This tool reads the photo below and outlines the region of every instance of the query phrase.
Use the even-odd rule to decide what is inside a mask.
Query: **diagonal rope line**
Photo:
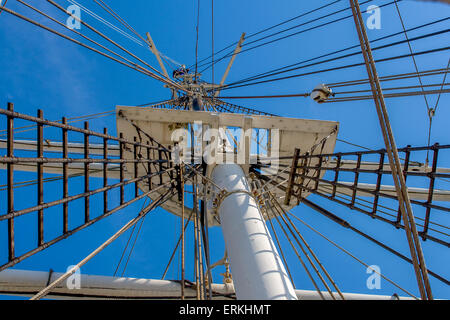
[[[125,247],[123,251],[120,259],[118,263],[114,273],[113,276],[114,278],[116,275],[118,270],[124,256],[129,244],[133,234],[134,234],[134,229],[135,231],[136,224],[135,224],[132,229],[131,233],[129,237]],[[143,208],[144,208],[146,203],[148,199],[149,198],[146,198],[143,203],[143,205],[140,211],[142,212]],[[122,274],[123,276],[123,273]]]
[[[444,87],[448,71],[448,69],[450,65],[450,60],[449,58],[447,66],[447,70],[444,74],[443,82],[442,82],[441,86],[437,100],[435,107],[428,110],[429,121],[428,136],[428,146],[430,146],[431,142],[431,138],[432,126],[433,122],[432,121],[438,107],[441,95],[443,91],[443,87]],[[429,150],[427,150],[426,162],[427,166],[429,162]]]
[[[200,10],[200,0],[198,0],[197,3],[197,18],[196,33],[196,37],[195,56],[195,60],[196,58],[195,65],[195,82],[197,82],[198,64],[198,53],[199,35],[199,28]]]
[[[287,213],[294,217],[311,230],[326,240],[340,250],[351,257],[358,262],[368,268],[369,268],[380,276],[387,281],[407,294],[417,300],[419,299],[414,295],[405,289],[376,270],[372,269],[369,265],[361,260],[338,244],[331,240],[327,237],[314,228],[298,217],[290,212],[289,210],[286,210]]]
[[[376,212],[387,215],[391,217],[396,217],[397,215],[390,214],[389,212],[378,209],[381,208],[397,213],[398,209],[393,209],[389,207],[379,204]],[[372,206],[368,205],[373,203],[365,199],[357,196],[355,204],[357,204],[367,208],[372,209]],[[328,185],[320,185],[319,188],[322,191],[326,193],[332,193],[332,187]],[[340,198],[344,200],[349,200],[345,197],[351,198],[351,196],[346,194],[336,190],[337,198]],[[450,228],[441,224],[437,223],[433,221],[429,221],[430,224],[446,229],[450,229]],[[439,230],[432,228],[428,229],[444,235],[449,237],[449,234]],[[415,216],[414,218],[421,221],[425,221],[425,219]],[[276,177],[275,181],[271,181],[272,185],[277,182],[280,177]],[[424,226],[416,222],[417,226],[422,227]],[[363,203],[357,202],[360,201],[367,203],[367,206]],[[280,183],[274,186],[278,186],[282,184]],[[268,190],[262,193],[263,194],[267,193]],[[279,188],[278,188],[278,190],[285,191]],[[323,194],[318,194],[321,195]]]
[[[326,63],[332,62],[361,54],[361,51],[356,51],[335,57],[307,64],[303,63],[314,61],[321,57],[326,57],[335,53],[349,50],[356,47],[354,46],[348,48],[314,58],[302,61],[298,63],[290,65],[286,67],[274,69],[274,70],[233,82],[227,85],[224,85],[220,88],[235,87],[240,87],[237,85],[248,82],[253,85],[253,81],[273,76],[315,66]],[[434,32],[428,33],[405,40],[400,40],[376,47],[372,48],[373,51],[380,50],[399,45],[409,42],[421,40],[430,37],[438,36],[449,32],[449,28]],[[338,70],[343,68],[347,68],[355,66],[364,65],[364,63],[360,64],[356,64],[340,67],[330,68],[330,70]],[[399,56],[403,58],[409,57],[422,54],[420,52]],[[270,81],[298,76],[300,75],[294,75],[265,80]],[[375,62],[384,61],[388,61],[392,59],[398,59],[395,57],[386,58],[378,60]],[[263,81],[254,83],[265,83]],[[293,66],[292,69],[288,67]]]
[[[434,109],[434,115],[437,110],[439,103],[441,95],[441,93],[443,89],[443,87],[445,83],[448,72],[448,70],[450,66],[450,58],[449,58],[446,70],[444,74],[444,76],[440,91],[441,91],[438,96],[435,108]]]
[[[94,0],[95,4],[96,3],[112,16],[112,17],[133,33],[143,41],[143,43],[139,42],[138,44],[144,47],[144,46],[148,46],[149,48],[149,45],[146,39],[142,37],[139,33],[114,11],[111,7],[107,5],[104,1],[100,0]],[[158,52],[162,59],[166,61],[167,64],[166,58],[170,63],[171,63],[177,67],[182,65],[178,62],[167,56],[158,50]]]
[[[140,234],[141,229],[146,217],[145,215],[143,219],[142,219],[136,235],[132,246],[128,256],[124,267],[121,274],[121,277],[123,277],[129,262],[132,255],[133,251],[135,247],[135,245]]]
[[[68,278],[80,268],[108,246],[115,240],[119,237],[132,226],[136,224],[140,220],[149,212],[166,200],[167,195],[171,193],[171,188],[165,194],[161,195],[158,199],[148,206],[136,217],[131,220],[120,229],[112,236],[106,241],[98,247],[76,265],[60,277],[47,286],[36,294],[29,300],[39,300],[49,293],[54,288],[59,284]]]
[[[55,30],[41,24],[14,11],[4,7],[2,7],[4,11],[16,17],[34,25],[58,36],[81,46],[112,60],[130,68],[134,70],[142,73],[155,79],[173,86],[179,89],[184,91],[185,90],[178,85],[146,69],[139,65],[135,64],[130,64],[115,58],[108,54],[85,44],[75,39],[61,33]],[[54,3],[52,0],[46,0],[48,1]],[[155,69],[158,74],[160,72]],[[62,7],[61,9],[66,12]],[[59,7],[56,3],[55,5]],[[155,68],[149,66],[153,69]]]
[[[281,256],[283,260],[284,265],[289,276],[289,278],[292,284],[294,285],[294,282],[288,265],[286,259],[281,245],[279,239],[272,221],[272,219],[268,219],[269,222],[277,244],[278,249],[279,248]]]
[[[5,7],[8,1],[9,0],[5,0],[5,3],[3,4],[0,3],[0,15],[2,13],[3,9],[2,7]]]
[[[312,250],[303,237],[295,227],[290,219],[286,220],[285,215],[288,219],[287,215],[283,214],[285,211],[278,202],[271,192],[270,194],[270,198],[281,218],[293,236],[303,253],[307,258],[317,275],[320,279],[326,288],[333,300],[336,300],[336,298],[314,262],[312,261],[304,247],[305,246],[313,257],[313,258],[333,285],[343,300],[345,300],[341,292],[331,277],[320,262],[317,257]],[[295,234],[291,227],[292,225],[296,232]],[[302,241],[303,245],[300,243]],[[290,223],[289,225],[288,220]]]
[[[271,79],[252,82],[245,84],[232,83],[225,85],[221,86],[221,91],[242,87],[278,81],[294,78],[302,77],[310,75],[350,68],[362,66],[366,64],[363,62],[359,63],[355,63],[341,66],[318,70],[302,73],[281,77]],[[429,54],[449,50],[450,48],[448,45],[447,47],[443,47],[430,49],[415,53],[416,56]],[[406,58],[411,56],[411,54],[402,54],[404,55],[393,56],[376,60],[374,61],[378,63],[396,60]]]
[[[408,258],[399,252],[379,241],[353,227],[347,222],[339,218],[339,222],[334,218],[333,218],[326,214],[326,216],[332,220],[332,221],[336,222],[346,228],[348,228],[385,249],[404,260],[412,264],[412,260]],[[449,281],[440,275],[428,269],[429,274],[444,283],[448,285]],[[315,206],[311,207],[308,203],[309,201],[303,198],[303,202],[315,210],[319,209]],[[295,218],[298,219],[298,218],[287,210],[280,207],[284,212],[286,211]],[[362,198],[357,197],[358,200],[364,201],[370,204],[370,202]],[[396,212],[398,211],[387,207],[379,206]],[[383,213],[389,215],[389,213],[379,210],[377,212]],[[357,201],[355,203],[359,205],[365,206]],[[373,206],[367,206],[370,210]],[[319,213],[324,214],[320,210]],[[437,232],[442,232],[432,229]],[[341,198],[339,195],[336,197]],[[275,201],[278,200],[274,197]],[[336,192],[339,194],[341,192]],[[328,190],[327,192],[332,191]],[[346,195],[344,196],[351,197]],[[342,199],[346,199],[342,197]]]
[[[359,44],[337,50],[311,58],[295,63],[280,67],[261,73],[255,75],[250,77],[245,78],[239,81],[248,81],[252,79],[286,69],[307,63],[318,59],[323,58],[347,51],[353,49],[358,48]],[[408,32],[420,29],[436,24],[447,21],[450,17],[446,17],[446,18],[435,20],[428,23],[417,26],[406,30]],[[394,37],[403,33],[401,30],[400,32],[396,32],[388,35],[377,38],[370,42],[376,42],[390,38]]]
[[[331,283],[343,301],[345,299],[341,291],[334,280],[325,268],[324,266],[319,260],[317,256],[309,245],[305,239],[296,227],[295,225],[286,213],[286,212],[271,192],[271,196],[273,200],[280,209],[284,214],[287,220],[294,229],[306,247],[313,257],[316,262],[319,266],[327,278]]]
[[[378,204],[377,213],[384,214],[391,217],[396,218],[397,216],[398,209],[391,208],[384,205]],[[372,202],[361,197],[356,196],[355,200],[356,198],[355,204],[360,205],[366,208],[371,209],[374,207]],[[350,200],[347,198],[351,198],[351,196],[346,194],[339,191],[335,192],[339,195],[335,196],[344,200]],[[322,191],[331,194],[332,192],[332,187],[323,185],[318,188]],[[435,225],[444,229],[450,229],[450,228],[441,224],[431,221],[429,221],[430,224]],[[442,231],[432,228],[428,229],[449,237],[450,235]],[[415,216],[415,220],[425,221],[425,219]],[[383,210],[378,209],[380,208],[385,209],[395,213],[395,215]],[[417,226],[423,227],[423,225],[416,223]],[[357,202],[361,201],[365,203]]]
[[[324,6],[296,16],[287,20],[283,21],[282,22],[257,32],[250,34],[246,36],[246,39],[248,39],[255,36],[256,35],[260,34],[277,27],[307,15],[331,5],[336,3],[340,1],[341,0],[337,0]],[[234,46],[239,42],[237,40],[229,45],[218,51],[213,54],[217,55],[225,50]],[[200,60],[199,63],[201,63],[208,60],[212,56],[209,56],[205,58]]]
[[[403,20],[398,4],[398,0],[394,0],[394,2],[402,27],[409,49],[417,75],[419,82],[422,87],[422,91],[424,91],[423,86],[422,80],[420,74],[412,48]],[[426,96],[424,93],[424,98],[428,112],[430,112],[430,109],[428,101]]]
[[[214,45],[214,0],[211,0],[211,47],[212,53],[211,57],[212,69],[211,75],[212,73],[212,84],[214,85],[215,80],[214,77],[215,72],[214,71],[215,60]],[[215,88],[213,85],[212,96],[212,100],[214,104],[215,94]],[[203,72],[204,70],[200,71]]]
[[[256,49],[263,46],[301,34],[312,30],[327,26],[334,23],[345,20],[351,17],[351,14],[343,17],[330,21],[302,30],[289,34],[275,39],[267,41],[261,44],[258,44],[246,49],[241,50],[238,54],[241,54],[248,51]],[[316,18],[300,24],[294,26],[263,37],[244,44],[243,43],[243,47],[251,44],[285,32],[308,24],[339,13],[351,9],[348,6],[347,8]],[[202,71],[206,70],[223,60],[233,55],[233,50],[215,61],[211,63],[203,63],[202,67],[206,66]],[[392,4],[394,2],[389,3],[379,6],[382,7]],[[364,2],[365,3],[372,1],[373,0],[369,0]],[[248,37],[245,38],[248,39]]]
[[[411,44],[409,40],[401,13],[398,5],[397,0],[395,0],[395,5],[402,27],[409,49],[409,50],[412,55],[411,57],[414,65],[421,88],[423,95],[426,107],[429,120],[428,137],[428,146],[430,146],[431,133],[432,125],[433,111],[429,106],[427,95],[426,96],[422,80],[419,72],[416,60],[414,56]],[[429,150],[427,150],[426,159],[426,164],[430,163],[429,162]],[[441,90],[439,91],[442,91],[442,87]]]
[[[308,276],[316,290],[320,296],[322,300],[326,300],[311,273],[303,260],[294,244],[292,243],[291,239],[280,221],[276,212],[274,211],[273,210],[273,214],[275,217],[277,222],[284,234],[286,238],[289,242],[298,259],[303,267]],[[274,207],[271,207],[272,211]]]
[[[162,73],[134,54],[101,32],[76,16],[72,15],[68,12],[62,7],[54,1],[52,0],[45,0],[61,11],[67,14],[68,16],[73,18],[80,23],[85,26],[96,34],[112,44],[116,47],[125,52],[137,60],[144,64],[158,74],[158,75],[151,73],[156,76],[163,77],[165,77]],[[166,83],[166,84],[170,84],[174,85],[176,83],[174,83],[163,78],[159,80]]]
[[[66,0],[70,3],[79,7],[85,12],[95,19],[107,26],[113,30],[124,36],[137,44],[141,45],[142,47],[142,42],[132,36],[116,26],[100,16],[85,7],[77,2],[73,0]]]

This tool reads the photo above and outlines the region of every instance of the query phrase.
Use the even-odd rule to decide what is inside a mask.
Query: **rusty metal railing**
[[[162,191],[166,188],[173,188],[178,174],[176,168],[172,165],[170,150],[152,139],[127,141],[121,133],[118,137],[110,136],[106,128],[100,133],[90,130],[86,121],[83,128],[68,125],[66,117],[60,122],[45,120],[40,109],[36,117],[16,112],[12,103],[8,103],[7,109],[0,109],[0,116],[6,117],[6,151],[0,158],[0,165],[6,169],[6,181],[4,189],[6,193],[6,212],[0,212],[0,221],[7,221],[8,258],[6,263],[0,265],[0,271],[6,269],[110,215],[155,192]],[[37,239],[36,246],[32,249],[20,254],[16,254],[15,218],[37,212]],[[36,185],[37,203],[31,204],[31,199],[21,199],[21,205],[26,207],[19,210],[15,208],[15,199],[16,185],[14,176],[18,165],[26,165],[36,168],[30,174],[35,175],[36,179],[31,185]],[[30,151],[17,153],[14,147],[14,123],[15,119],[32,123],[36,128],[35,151],[31,150],[33,155],[29,156]],[[58,200],[44,202],[45,164],[53,164],[60,167],[62,175],[58,178],[63,182]],[[62,233],[55,237],[49,239],[45,238],[44,226],[45,210],[62,206]],[[71,228],[69,224],[69,204],[80,199],[84,199],[84,220],[82,224]],[[51,155],[45,151],[46,141],[43,130],[44,126],[59,131],[62,142],[59,146],[59,152],[52,151]],[[83,149],[78,156],[72,155],[69,146],[68,133],[76,133],[83,136]],[[91,213],[91,197],[98,194],[103,194],[103,212],[94,217]],[[102,140],[103,152],[96,157],[90,154],[91,147],[90,142],[91,137]],[[92,188],[90,183],[93,170],[91,165],[96,165],[97,171],[101,170],[101,176],[97,175],[103,182],[100,188]],[[71,178],[83,175],[83,191],[76,190],[75,194],[69,194],[69,185],[73,185],[73,190],[80,189],[78,180],[71,183]],[[109,194],[114,190],[119,190],[121,201],[112,207]],[[118,176],[114,179],[109,176],[111,166],[118,167]],[[134,150],[134,159],[129,159],[124,158],[124,150]],[[82,174],[70,175],[71,165],[77,165]],[[125,187],[134,184],[134,193],[130,196],[126,197]],[[148,185],[148,191],[139,193],[138,183],[144,183]],[[118,147],[119,152],[112,155],[108,153],[111,146]],[[143,166],[145,170],[145,175],[138,175],[137,166]],[[132,164],[135,172],[127,172],[126,164]],[[47,188],[48,192],[55,193],[55,188]],[[162,180],[163,175],[167,175],[168,179]]]

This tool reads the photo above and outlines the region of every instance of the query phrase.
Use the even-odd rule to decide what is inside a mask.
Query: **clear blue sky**
[[[113,110],[116,105],[136,105],[170,98],[170,92],[158,82],[27,23],[4,12],[0,15],[0,104],[3,108],[8,101],[14,102],[16,110],[34,115],[37,108],[43,108],[46,119],[57,119]],[[130,1],[110,0],[109,4],[142,35],[149,30],[159,50],[178,62],[191,65],[195,60],[197,1],[176,0],[162,1]],[[228,78],[229,82],[356,44],[358,40],[352,18],[347,20],[238,55]],[[383,144],[373,101],[368,101],[319,105],[307,98],[235,100],[231,102],[284,116],[300,118],[340,121],[339,138],[372,148],[382,148]],[[332,1],[259,1],[215,0],[215,45],[216,51],[238,40],[242,32],[250,34]],[[67,266],[77,263],[135,215],[143,203],[138,203],[55,245],[15,266],[19,269],[65,271]],[[366,240],[327,219],[301,204],[293,212],[367,263],[381,266],[382,273],[418,295],[412,266]],[[160,278],[179,233],[179,219],[158,208],[147,217],[125,275],[131,277]],[[402,292],[383,280],[381,290],[369,290],[366,286],[366,269],[298,223],[299,228],[343,291],[388,295]],[[428,125],[425,103],[422,96],[397,99],[387,99],[387,103],[398,146],[426,146]],[[337,72],[324,73],[272,83],[229,90],[226,95],[253,95],[305,93],[318,84],[366,78],[366,71],[362,66]],[[313,200],[380,240],[389,243],[396,249],[409,256],[405,232],[323,199],[310,196]],[[444,4],[403,0],[399,4],[407,28],[449,16],[450,7]],[[81,269],[84,274],[112,275],[128,238],[128,232]],[[423,246],[428,267],[449,279],[450,257],[446,248],[428,241]],[[200,1],[199,58],[208,57],[211,52],[211,1]],[[449,143],[448,121],[450,114],[448,95],[443,95],[434,121],[431,142]],[[157,61],[148,50],[120,36],[83,13],[81,18],[95,26],[156,67]],[[368,30],[371,40],[401,30],[401,25],[393,5],[381,9],[381,30]],[[34,213],[17,220],[18,251],[31,249],[35,242]],[[449,60],[448,50],[430,55],[417,57],[418,70],[444,68]],[[411,58],[377,64],[380,75],[414,72]],[[285,243],[290,268],[293,273],[297,289],[313,289],[298,261]],[[449,38],[447,34],[413,42],[413,51],[420,51],[449,45]],[[223,257],[224,245],[219,228],[212,228],[212,263]],[[8,0],[8,7],[42,23],[68,33],[13,0]],[[327,9],[285,25],[289,27],[315,17],[348,7],[348,1],[341,1]],[[375,59],[409,53],[407,44],[375,52]],[[44,1],[28,1],[61,21],[66,19],[65,15]],[[111,117],[91,121],[91,127],[99,131],[106,127],[115,134],[115,119]],[[450,289],[431,277],[435,298],[450,298]],[[0,263],[6,260],[6,223],[0,223]],[[117,24],[91,0],[78,0],[82,4],[108,20]],[[410,33],[410,37],[448,28],[448,22]],[[361,62],[363,57],[359,56],[323,65],[323,68]],[[30,196],[24,191],[18,191],[16,197],[17,207],[23,207]],[[46,213],[46,222],[58,224],[61,219],[60,211]],[[216,81],[223,73],[227,62],[221,62],[215,68]],[[449,225],[448,215],[437,211],[436,220]],[[352,151],[354,147],[338,143],[336,151]],[[426,78],[425,83],[442,82],[442,76]],[[178,271],[173,267],[166,278],[178,279]],[[442,166],[450,166],[450,155],[443,155]],[[213,280],[220,282],[222,269],[218,268]],[[45,188],[58,191],[60,186],[56,183]],[[202,77],[211,81],[211,68]],[[436,187],[448,189],[448,183],[440,182]],[[434,106],[437,96],[429,96],[430,105]],[[20,138],[33,138],[33,133],[24,133]],[[25,180],[31,176],[18,174],[17,179]],[[370,2],[379,6],[388,0]],[[84,26],[80,32],[92,35]],[[58,0],[66,8],[68,1]],[[0,207],[4,213],[5,204],[2,200]],[[193,273],[191,268],[187,273],[190,279]],[[418,84],[414,80],[403,84]],[[404,40],[402,35],[392,39]],[[45,236],[56,236],[56,231]],[[349,15],[348,11],[337,16]],[[6,199],[3,191],[0,199]],[[80,204],[74,206],[74,213]]]

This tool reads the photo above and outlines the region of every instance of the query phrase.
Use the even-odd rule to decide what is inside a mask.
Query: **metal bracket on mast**
[[[224,84],[232,65],[238,53],[239,54],[241,52],[242,48],[242,44],[245,39],[245,33],[242,33],[242,34],[238,43],[235,49],[232,57],[230,60],[226,70],[223,76],[219,85],[219,89],[216,91],[215,92],[214,97],[216,97],[219,95],[220,91],[220,87]]]
[[[162,61],[158,50],[157,49],[153,40],[151,37],[149,32],[147,32],[147,39],[151,52],[155,55],[160,66],[163,72],[167,79],[171,79],[170,78],[166,69]],[[169,88],[172,90],[173,96],[174,98],[178,98],[178,96],[176,90],[173,88]]]

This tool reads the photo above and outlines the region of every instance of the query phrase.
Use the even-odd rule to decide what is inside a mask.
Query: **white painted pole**
[[[212,173],[212,179],[219,186],[232,193],[225,197],[218,209],[219,214],[227,251],[230,262],[232,275],[237,298],[245,300],[296,300],[297,296],[292,284],[289,279],[284,266],[271,237],[264,220],[255,201],[252,196],[248,194],[250,188],[242,168],[236,164],[220,164],[215,167]]]
[[[65,282],[59,284],[49,293],[48,298],[67,299],[123,299],[130,298],[134,299],[141,298],[155,299],[180,297],[180,291],[181,283],[174,281],[151,279],[127,278],[80,274],[80,283],[81,285],[79,289],[69,289]],[[9,269],[0,272],[0,295],[27,296],[32,296],[34,292],[37,292],[45,286],[49,279],[49,272]],[[346,300],[384,300],[395,299],[395,296],[359,294],[351,293],[343,293]],[[295,290],[296,294],[299,300],[322,300],[321,296],[316,291],[300,290]],[[211,284],[214,292],[225,295],[229,295],[234,293],[234,289],[232,284]],[[186,288],[186,298],[191,299],[196,299],[196,291],[192,288]],[[328,300],[333,300],[327,291],[322,291],[322,295]],[[59,278],[64,273],[55,273],[52,274],[51,279]],[[414,300],[414,298],[408,297],[397,297],[401,300]],[[218,296],[217,299],[224,299],[224,296]]]

